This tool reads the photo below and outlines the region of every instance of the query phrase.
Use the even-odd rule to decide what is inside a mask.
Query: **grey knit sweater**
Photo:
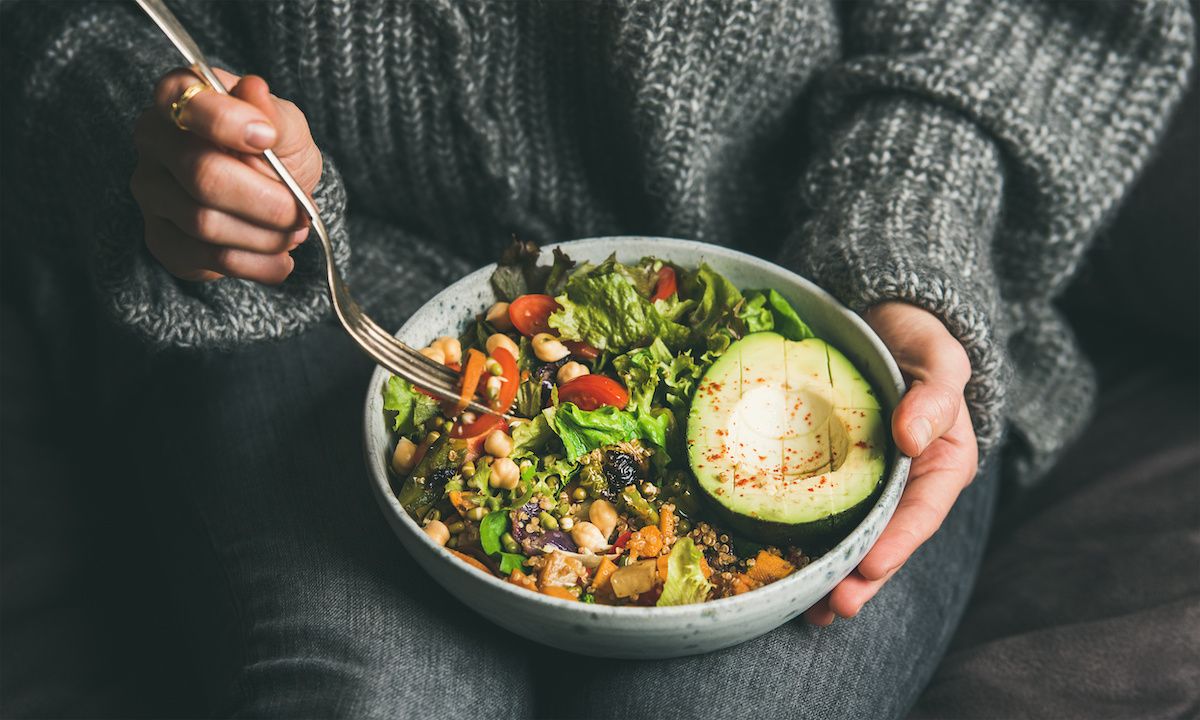
[[[339,258],[372,311],[398,323],[413,288],[439,284],[493,258],[512,233],[541,242],[618,233],[661,234],[732,245],[779,259],[859,310],[885,298],[912,302],[938,314],[967,349],[975,371],[967,393],[982,449],[992,449],[1007,428],[1025,477],[1033,477],[1079,428],[1093,399],[1093,376],[1052,303],[1144,163],[1183,87],[1193,51],[1192,20],[1186,2],[1136,3],[933,0],[850,3],[750,0],[600,4],[328,1],[193,4],[170,2],[218,64],[238,72],[256,72],[304,110],[328,162],[316,195],[339,243]],[[329,315],[314,247],[300,249],[295,276],[276,289],[228,279],[201,286],[175,281],[144,251],[140,218],[126,188],[133,164],[131,121],[149,99],[155,78],[179,60],[131,3],[51,4],[5,9],[5,191],[22,202],[21,230],[33,253],[57,263],[84,256],[101,297],[117,317],[154,343],[206,349],[292,335]]]

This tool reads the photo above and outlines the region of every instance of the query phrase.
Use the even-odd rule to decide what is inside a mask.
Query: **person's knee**
[[[340,600],[308,604],[308,608],[249,636],[258,656],[245,663],[236,690],[240,698],[232,714],[246,716],[391,718],[398,717],[516,717],[529,715],[529,694],[525,689],[524,654],[505,650],[502,633],[470,632],[482,622],[472,617],[455,624],[447,613],[430,613],[410,602],[389,602],[377,596],[369,603]]]

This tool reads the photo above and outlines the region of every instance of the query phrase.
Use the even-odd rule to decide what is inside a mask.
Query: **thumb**
[[[937,438],[941,437],[953,427],[963,405],[963,393],[971,374],[971,365],[964,348],[936,317],[921,317],[928,322],[915,323],[907,328],[904,357],[906,374],[912,379],[908,390],[892,416],[893,435],[899,448],[912,458],[918,456]]]
[[[906,454],[912,457],[919,456],[933,440],[942,436],[954,426],[963,403],[963,390],[965,383],[932,379],[928,380],[914,380],[893,415],[892,424],[892,433],[899,448]]]

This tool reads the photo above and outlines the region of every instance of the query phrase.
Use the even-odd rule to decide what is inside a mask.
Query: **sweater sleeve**
[[[937,314],[966,349],[974,370],[966,394],[982,452],[994,448],[1004,427],[1009,338],[1020,332],[1021,307],[1045,308],[1067,282],[1090,238],[1118,203],[1147,158],[1185,84],[1192,53],[1192,22],[1186,3],[1074,3],[952,0],[928,3],[858,2],[846,8],[843,58],[820,83],[815,137],[826,138],[800,186],[802,222],[784,248],[784,262],[816,280],[858,312],[886,299],[910,302]]]
[[[177,53],[134,3],[28,3],[5,9],[4,44],[12,61],[5,64],[6,107],[4,126],[7,176],[22,178],[4,185],[21,209],[24,251],[86,264],[92,285],[114,317],[153,345],[187,347],[224,347],[297,333],[323,316],[328,306],[323,279],[323,258],[315,236],[294,252],[296,268],[287,281],[274,288],[231,278],[203,284],[180,281],[165,271],[145,248],[142,216],[128,189],[136,158],[132,137],[133,121],[150,102],[157,77],[184,63]],[[227,18],[228,7],[221,4],[172,2],[171,6],[215,65],[233,70],[240,66],[238,27]],[[328,156],[314,198],[334,239],[338,264],[347,262],[344,187]]]

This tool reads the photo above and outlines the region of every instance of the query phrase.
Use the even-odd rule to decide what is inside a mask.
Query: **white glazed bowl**
[[[600,606],[562,600],[530,592],[472,568],[430,540],[400,506],[389,485],[388,462],[395,439],[383,412],[381,390],[390,373],[377,367],[368,386],[365,405],[365,455],[374,491],[386,517],[407,550],[432,577],[474,610],[520,636],[569,651],[619,658],[665,658],[708,652],[747,641],[780,626],[813,605],[857,566],[891,517],[906,482],[910,460],[893,448],[883,491],[872,511],[846,538],[822,557],[786,578],[749,593],[700,604],[660,608]],[[812,283],[773,263],[726,248],[692,241],[647,237],[606,237],[567,242],[559,246],[575,260],[599,262],[615,252],[619,261],[632,262],[650,254],[689,268],[704,262],[728,277],[737,288],[773,288],[786,297],[815,332],[845,353],[873,385],[889,415],[904,391],[902,376],[888,351],[862,319]],[[469,318],[496,302],[489,280],[495,265],[488,265],[448,287],[410,317],[396,335],[414,347],[423,347],[440,335],[459,335]],[[550,248],[543,249],[543,261],[550,262]]]

